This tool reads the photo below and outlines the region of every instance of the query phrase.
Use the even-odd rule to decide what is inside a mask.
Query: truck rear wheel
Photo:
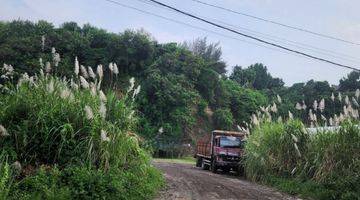
[[[208,170],[209,169],[209,165],[205,163],[204,159],[201,159],[201,166],[203,170]]]
[[[213,173],[217,173],[218,165],[217,167],[216,162],[217,161],[213,160],[211,166],[211,170]]]

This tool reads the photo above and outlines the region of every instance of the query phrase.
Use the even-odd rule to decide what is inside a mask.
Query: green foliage
[[[12,181],[12,173],[6,157],[4,154],[0,154],[0,199],[6,199],[6,198],[8,195]]]
[[[67,163],[94,163],[99,159],[105,162],[102,151],[103,145],[100,139],[100,134],[101,130],[107,131],[115,140],[113,146],[109,146],[107,150],[115,150],[115,145],[122,149],[121,145],[125,145],[128,139],[124,134],[132,128],[134,121],[130,118],[125,118],[130,114],[132,107],[125,104],[126,99],[116,100],[109,94],[107,110],[107,122],[102,118],[99,112],[101,102],[99,96],[93,96],[89,90],[70,90],[66,83],[50,77],[43,77],[34,85],[27,83],[17,87],[13,92],[2,97],[2,104],[6,105],[1,111],[0,124],[6,124],[8,132],[13,133],[4,140],[0,141],[0,145],[16,153],[16,157],[8,158],[11,160],[24,160],[28,164],[43,163],[50,164],[57,163],[60,165]],[[94,111],[94,115],[92,119],[88,120],[84,110],[87,105]],[[72,91],[67,98],[63,98],[61,94],[65,91]],[[121,156],[127,157],[127,155],[120,154]],[[82,101],[75,101],[80,98]],[[119,152],[108,152],[111,153],[121,153]],[[84,157],[84,152],[87,152]]]
[[[139,110],[146,116],[146,120],[158,128],[167,126],[164,133],[168,133],[167,137],[177,137],[182,133],[186,126],[190,126],[194,122],[193,109],[199,96],[197,92],[193,88],[194,82],[199,73],[198,66],[197,67],[199,60],[184,50],[180,50],[173,53],[168,53],[160,57],[146,72],[147,77],[143,82],[142,93],[139,99]]]
[[[24,167],[24,171],[19,170],[21,174],[26,173],[26,169],[41,168],[36,174],[25,177],[11,186],[8,198],[20,199],[66,199],[77,197],[83,199],[103,198],[104,197],[120,199],[147,199],[153,196],[157,189],[161,186],[162,180],[161,176],[150,164],[150,159],[147,153],[139,147],[138,137],[133,133],[136,123],[136,118],[133,114],[133,98],[127,98],[133,96],[133,88],[128,89],[128,94],[119,99],[112,92],[108,92],[106,100],[101,99],[97,90],[69,88],[69,82],[47,75],[45,76],[40,75],[33,83],[30,79],[22,79],[17,86],[8,85],[11,90],[1,95],[0,120],[0,124],[4,126],[9,134],[8,136],[1,135],[0,145],[2,154],[7,156],[9,163],[19,162]],[[6,173],[9,165],[0,166],[0,170],[4,178],[1,182],[7,182]],[[102,113],[101,106],[105,106],[107,113]]]
[[[179,143],[195,125],[196,120],[202,117],[204,113],[195,112],[202,98],[212,111],[219,108],[230,109],[234,118],[234,123],[248,120],[250,116],[255,110],[254,108],[264,101],[263,95],[249,90],[241,92],[242,88],[227,85],[235,85],[225,78],[226,65],[221,56],[222,52],[218,43],[208,43],[206,38],[198,39],[193,42],[180,45],[175,43],[159,44],[145,31],[132,31],[128,30],[118,34],[110,33],[87,24],[80,26],[74,22],[66,22],[58,28],[47,22],[41,21],[35,23],[28,21],[3,22],[0,28],[1,41],[0,46],[0,61],[15,66],[16,71],[21,73],[26,72],[31,76],[38,72],[39,66],[39,58],[42,58],[44,65],[48,60],[52,64],[52,58],[49,53],[54,46],[61,57],[60,65],[53,68],[54,75],[61,77],[72,77],[74,61],[76,55],[81,65],[94,67],[100,64],[115,62],[119,67],[119,74],[115,77],[108,72],[110,68],[104,67],[104,77],[102,83],[102,90],[125,88],[129,77],[134,77],[138,80],[142,88],[139,96],[134,103],[139,112],[141,122],[137,128],[140,135],[147,139],[161,139],[168,143]],[[164,134],[158,135],[159,127],[164,127]],[[44,46],[42,47],[42,36],[44,36]],[[233,106],[239,102],[242,106]],[[126,91],[116,91],[121,94]],[[156,144],[150,140],[149,144]],[[231,93],[238,91],[236,95]],[[14,81],[19,77],[15,76]]]
[[[228,102],[228,106],[232,113],[236,122],[239,123],[243,123],[243,121],[247,121],[249,120],[249,116],[257,111],[259,107],[266,104],[267,100],[267,98],[262,93],[258,91],[240,87],[240,86],[233,81],[229,80],[223,80],[224,88],[225,91],[227,91],[229,95],[227,100],[223,100]]]
[[[215,129],[227,130],[231,130],[233,123],[234,125],[234,120],[232,115],[230,111],[231,110],[225,109],[219,109],[215,111],[213,115],[213,118]]]
[[[359,81],[360,76],[360,72],[356,71],[352,71],[352,72],[347,75],[347,76],[340,80],[339,89],[341,91],[355,91],[355,90],[360,88],[360,79]]]
[[[360,191],[360,176],[359,178],[360,170],[360,130],[355,124],[347,121],[335,132],[320,132],[313,137],[309,145],[309,151],[307,156],[309,164],[304,170],[308,176],[321,183],[325,184],[330,188],[336,191],[335,195],[337,198],[346,199],[345,196],[351,195],[359,197]]]
[[[252,88],[259,90],[266,89],[281,88],[284,84],[284,83],[281,79],[277,78],[273,78],[267,71],[267,67],[262,64],[258,63],[253,65],[252,65],[245,69],[243,69],[239,66],[235,66],[233,72],[230,76],[230,78],[238,83],[242,86]]]
[[[300,121],[289,121],[285,123],[263,123],[253,131],[248,140],[246,146],[246,155],[245,164],[247,177],[253,180],[257,180],[272,185],[292,194],[300,194],[306,197],[313,197],[317,199],[358,199],[360,193],[359,186],[359,173],[360,153],[359,149],[360,131],[356,124],[348,121],[342,124],[341,128],[334,131],[318,132],[313,135],[309,135]]]
[[[148,199],[153,197],[154,193],[163,183],[158,177],[160,176],[159,172],[150,168],[143,172],[134,171],[138,169],[133,169],[128,172],[124,172],[113,169],[104,174],[101,170],[90,169],[83,167],[71,166],[61,170],[54,168],[50,169],[40,168],[34,175],[26,177],[20,182],[14,185],[13,188],[10,199],[93,199]]]
[[[201,99],[198,105],[198,115],[202,117],[205,117],[206,115],[205,110],[208,106],[207,102],[205,100]]]
[[[290,176],[298,170],[302,163],[304,157],[304,153],[307,149],[306,145],[309,138],[308,134],[305,131],[304,127],[300,121],[291,121],[284,123],[265,123],[255,129],[247,141],[246,150],[246,162],[245,164],[247,175],[251,180],[259,180],[264,178],[264,174],[273,174],[287,177]]]
[[[225,62],[221,60],[222,50],[221,52],[221,47],[219,47],[219,43],[212,44],[208,44],[207,42],[207,38],[203,38],[197,38],[194,42],[190,43],[185,42],[182,46],[194,53],[195,55],[199,56],[204,59],[207,63],[209,65],[210,69],[220,74],[224,74],[226,71],[226,66]]]

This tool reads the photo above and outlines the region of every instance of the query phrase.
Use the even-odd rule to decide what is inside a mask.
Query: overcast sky
[[[288,86],[296,82],[304,82],[310,79],[321,80],[326,80],[333,84],[338,84],[338,80],[351,71],[341,68],[269,48],[259,46],[259,43],[188,18],[157,6],[146,4],[138,0],[113,0],[131,6],[210,30],[234,38],[229,38],[216,34],[196,29],[152,16],[113,4],[104,0],[0,0],[0,20],[25,19],[35,21],[42,19],[53,23],[57,26],[68,21],[74,21],[80,24],[88,23],[112,32],[121,32],[127,29],[138,29],[143,28],[160,42],[180,42],[192,40],[199,37],[207,37],[210,42],[220,42],[223,52],[223,59],[227,62],[229,72],[235,64],[245,67],[258,62],[264,63],[273,76],[282,78]],[[340,38],[360,43],[360,0],[224,0],[203,0],[203,1],[283,23],[307,29]],[[352,45],[299,32],[224,11],[202,5],[189,0],[158,0],[187,11],[214,20],[221,21],[239,28],[247,29],[269,35],[278,37],[332,51],[322,54],[293,46],[286,44],[281,39],[280,44],[338,62],[360,68],[360,46]],[[337,52],[339,54],[328,56],[333,52]],[[279,40],[279,38],[270,37],[274,40]]]

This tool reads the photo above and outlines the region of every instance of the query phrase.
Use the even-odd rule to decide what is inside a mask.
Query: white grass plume
[[[92,110],[90,106],[86,105],[84,108],[85,114],[86,114],[86,118],[90,120],[94,118],[94,115]]]
[[[278,95],[277,94],[277,99],[278,103],[280,103],[281,105],[282,101],[282,100],[280,96]]]
[[[110,140],[111,139],[107,136],[107,132],[105,130],[101,130],[101,134],[100,135],[101,141],[105,142],[109,142]]]
[[[106,102],[107,102],[107,100],[106,96],[101,89],[99,92],[99,97],[101,101]]]
[[[322,98],[318,106],[318,108],[319,108],[321,112],[323,112],[325,108],[325,100],[323,99]]]
[[[7,131],[3,125],[0,125],[0,136],[4,137],[9,136],[8,132]]]
[[[89,77],[93,78],[94,80],[96,77],[96,76],[93,70],[89,65],[88,67],[88,71]]]
[[[318,108],[318,103],[316,99],[313,103],[313,108],[315,112]]]
[[[347,94],[345,97],[345,104],[348,105],[350,104],[349,98]]]
[[[300,157],[301,157],[301,154],[297,144],[295,143],[294,142],[294,146],[297,156]]]
[[[89,78],[89,75],[85,67],[86,66],[81,65],[80,68],[82,76],[86,79]]]
[[[98,65],[97,68],[97,73],[99,77],[100,80],[102,80],[103,76],[103,69],[102,65]]]
[[[131,77],[129,81],[130,85],[128,89],[128,92],[132,91],[134,87],[135,83],[135,79],[133,76],[132,79]]]
[[[116,76],[117,75],[119,74],[119,70],[117,64],[115,63],[113,63],[113,72]]]
[[[100,104],[99,112],[101,117],[104,119],[106,118],[106,110],[107,112],[105,104],[102,102]]]
[[[70,85],[72,89],[77,90],[79,88],[78,84],[77,84],[72,80],[74,79],[71,79],[70,84]]]
[[[289,118],[290,120],[294,119],[294,118],[293,114],[289,111],[288,112]]]
[[[58,67],[56,66],[58,66],[60,61],[61,61],[61,58],[59,53],[55,53],[54,55],[53,53],[53,58],[54,66]]]
[[[75,57],[75,66],[74,71],[75,75],[79,75],[79,69],[80,65],[79,67],[79,62],[77,57]]]
[[[66,87],[67,88],[63,88],[60,94],[60,96],[62,99],[66,99],[70,97],[71,93],[71,91]]]
[[[89,84],[84,77],[80,76],[80,81],[81,85],[84,89],[88,89],[89,88]]]
[[[45,68],[45,72],[48,73],[50,73],[52,68],[51,69],[51,65],[50,62],[46,62]]]
[[[54,82],[55,81],[51,80],[50,81],[47,85],[47,89],[48,93],[53,93],[54,91]]]
[[[341,103],[342,99],[342,96],[340,92],[338,94],[338,99]]]

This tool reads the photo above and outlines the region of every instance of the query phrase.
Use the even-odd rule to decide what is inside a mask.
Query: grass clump
[[[100,89],[101,75],[99,81],[92,77],[84,78],[76,74],[73,80],[59,79],[48,74],[30,77],[24,74],[17,85],[8,83],[0,96],[0,123],[2,127],[0,138],[1,153],[0,172],[0,198],[5,199],[129,199],[150,199],[162,184],[161,174],[151,166],[149,154],[139,147],[139,139],[136,134],[131,131],[135,129],[137,119],[134,114],[133,107],[133,101],[140,88],[134,89],[134,80],[131,80],[131,87],[120,98],[110,91],[105,96]]]

